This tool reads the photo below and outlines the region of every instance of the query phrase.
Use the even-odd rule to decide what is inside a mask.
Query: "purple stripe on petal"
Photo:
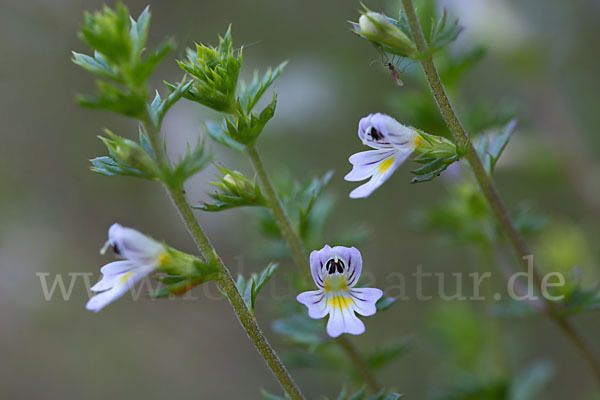
[[[382,297],[383,293],[380,289],[374,288],[354,288],[350,290],[350,294],[355,301],[354,307],[354,311],[361,315],[366,316],[372,315],[376,313],[376,302]]]

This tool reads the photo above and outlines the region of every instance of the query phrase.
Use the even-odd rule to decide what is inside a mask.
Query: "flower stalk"
[[[205,261],[214,258],[221,274],[217,280],[222,289],[228,297],[238,319],[250,339],[254,344],[257,350],[265,360],[272,372],[290,398],[294,400],[303,400],[305,397],[268,341],[258,323],[247,307],[237,288],[229,270],[222,262],[211,243],[196,219],[190,206],[185,197],[183,187],[169,185],[163,182],[168,194]],[[168,167],[169,162],[162,148],[159,144],[160,130],[147,115],[143,124],[151,146],[161,170]]]
[[[281,202],[277,195],[257,150],[254,144],[250,144],[246,146],[246,152],[249,157],[257,175],[266,199],[267,204],[283,234],[292,254],[295,263],[302,272],[305,281],[308,285],[312,281],[312,277],[308,267],[310,265],[306,250],[298,233],[294,227]],[[364,378],[366,383],[372,391],[377,392],[382,389],[381,383],[377,380],[370,367],[352,340],[344,336],[335,337],[335,342],[342,348],[353,361]]]
[[[414,7],[412,0],[402,0],[403,7],[407,17],[411,32],[417,49],[421,56],[419,60],[423,69],[438,108],[454,138],[458,146],[466,150],[464,157],[471,167],[479,186],[515,252],[522,261],[526,271],[531,253],[525,241],[514,226],[508,213],[491,178],[486,172],[476,151],[470,144],[470,138],[463,127],[449,100],[434,63]],[[586,343],[565,317],[559,315],[555,312],[555,305],[543,296],[545,303],[545,315],[552,319],[563,331],[580,351],[590,366],[596,378],[600,383],[600,362],[596,359]],[[533,264],[533,279],[539,289],[542,283],[537,267]]]

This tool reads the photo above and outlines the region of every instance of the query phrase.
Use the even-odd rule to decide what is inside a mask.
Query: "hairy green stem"
[[[412,35],[421,57],[420,62],[439,110],[443,117],[457,144],[467,150],[465,157],[472,169],[479,185],[502,229],[508,238],[514,250],[523,263],[525,270],[529,269],[531,253],[526,243],[515,227],[491,179],[486,172],[476,151],[470,144],[470,138],[464,129],[448,98],[434,63],[417,16],[412,0],[402,0],[403,7],[407,17]],[[555,305],[542,296],[547,306],[546,315],[553,319],[581,352],[589,364],[596,378],[600,381],[600,364],[581,337],[565,318],[555,313]],[[542,282],[538,269],[532,264],[533,278],[537,287],[541,290]]]
[[[257,174],[266,198],[267,204],[289,247],[296,265],[300,268],[303,275],[307,282],[312,281],[309,265],[309,260],[301,238],[294,227],[281,202],[277,195],[255,146],[251,144],[246,146],[247,153]]]
[[[279,198],[264,167],[263,163],[256,149],[255,145],[248,145],[246,149],[253,166],[257,174],[269,207],[291,251],[295,263],[301,270],[307,284],[313,281],[310,272],[310,263],[300,235],[294,227]],[[336,339],[336,343],[346,352],[350,359],[354,362],[361,373],[370,389],[376,392],[382,389],[381,385],[375,377],[368,364],[354,343],[347,337],[340,336]]]
[[[239,321],[249,338],[254,344],[257,350],[264,359],[283,389],[291,399],[298,400],[306,399],[295,382],[264,335],[256,319],[248,309],[235,284],[230,272],[220,259],[211,243],[196,219],[190,206],[185,197],[183,187],[174,187],[164,184],[168,194],[205,261],[215,259],[220,271],[218,282],[231,304]],[[160,132],[148,119],[143,123],[153,151],[156,155],[159,166],[163,171],[169,167],[168,160],[162,148],[159,144]]]

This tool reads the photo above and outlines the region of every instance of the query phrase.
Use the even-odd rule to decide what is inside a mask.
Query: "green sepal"
[[[411,172],[418,175],[412,179],[410,183],[418,183],[430,181],[437,177],[453,163],[459,159],[458,155],[456,155],[446,158],[438,159],[434,159],[428,162],[422,167],[412,171]],[[428,160],[431,158],[426,155],[424,157]],[[419,162],[418,158],[416,161]]]
[[[162,298],[176,295],[181,295],[192,289],[193,287],[206,282],[219,279],[219,267],[215,260],[204,262],[195,257],[171,248],[167,246],[167,254],[166,261],[158,269],[159,271],[168,274],[155,278],[166,286],[156,289],[150,293],[150,298]]]

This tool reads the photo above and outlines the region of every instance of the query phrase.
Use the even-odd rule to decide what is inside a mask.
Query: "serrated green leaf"
[[[245,151],[245,146],[237,142],[225,133],[223,126],[224,122],[211,121],[207,121],[205,124],[205,128],[204,132],[212,139],[217,142],[236,151],[243,152]]]
[[[189,145],[183,158],[176,162],[169,175],[164,182],[173,187],[181,187],[185,181],[208,165],[212,158],[212,154],[208,151],[202,138],[200,137],[193,151],[190,149]]]
[[[251,311],[254,312],[255,302],[258,295],[263,286],[269,281],[276,271],[279,265],[275,263],[271,263],[262,271],[260,275],[253,274],[252,277],[251,303],[252,307]]]
[[[242,297],[246,305],[252,314],[254,314],[256,299],[260,291],[277,270],[278,265],[271,263],[258,275],[253,273],[249,279],[244,278],[242,274],[238,275],[236,282],[236,286]]]
[[[140,125],[139,132],[139,142],[141,146],[148,155],[154,160],[156,160],[156,158],[151,145],[147,137],[142,130]]]
[[[73,51],[73,57],[72,61],[77,65],[83,68],[87,71],[97,76],[113,80],[119,83],[122,83],[122,79],[118,76],[114,74],[113,70],[107,65],[90,56]]]
[[[265,92],[279,76],[287,64],[289,62],[285,61],[273,70],[269,68],[262,78],[260,80],[256,71],[253,80],[247,88],[243,88],[240,96],[239,97],[240,104],[247,114],[249,114]]]
[[[150,111],[151,116],[155,125],[159,126],[168,110],[178,101],[182,98],[192,85],[193,81],[187,81],[185,78],[175,87],[168,86],[172,91],[163,101],[157,92],[155,99],[151,104]]]
[[[513,119],[507,123],[499,134],[495,135],[483,135],[477,146],[477,151],[483,163],[487,173],[491,176],[495,167],[517,126],[517,120]]]
[[[268,105],[257,115],[253,113],[246,115],[238,113],[227,116],[223,125],[223,129],[227,136],[242,145],[246,145],[254,143],[263,130],[268,121],[273,117],[275,111],[277,100],[275,93],[274,94],[271,103]]]

